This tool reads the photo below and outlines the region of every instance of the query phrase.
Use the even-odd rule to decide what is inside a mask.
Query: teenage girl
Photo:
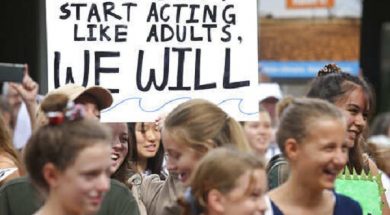
[[[360,205],[355,201],[345,196],[338,194],[333,191],[335,182],[337,176],[344,168],[348,160],[348,144],[345,140],[347,135],[345,118],[339,109],[333,105],[325,101],[317,99],[292,99],[288,98],[283,100],[280,104],[279,109],[280,123],[276,136],[278,144],[289,164],[290,168],[290,175],[285,183],[274,189],[268,192],[272,202],[272,207],[274,215],[287,215],[291,214],[310,215],[308,214],[327,215],[331,214],[338,215],[354,215],[363,214]]]

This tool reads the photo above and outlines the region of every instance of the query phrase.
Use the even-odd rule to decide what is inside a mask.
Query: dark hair
[[[388,134],[390,127],[390,112],[384,112],[386,113],[382,113],[376,116],[373,121],[370,128],[370,135],[368,136],[380,135],[384,135],[388,136],[390,134]]]
[[[158,150],[155,156],[150,158],[147,158],[147,163],[146,170],[150,171],[150,173],[159,175],[161,179],[165,180],[166,176],[163,172],[164,149],[161,139],[160,138],[160,142]],[[128,123],[129,135],[129,141],[130,145],[129,149],[130,161],[134,163],[136,165],[138,160],[139,160],[137,148],[136,133],[136,123]],[[145,123],[141,122],[142,131],[143,130],[144,130]]]
[[[131,148],[130,140],[131,136],[130,133],[127,142],[128,148],[129,150],[120,166],[119,167],[116,172],[114,172],[111,176],[111,178],[115,179],[123,183],[123,184],[127,184],[127,181],[129,177],[133,174],[133,169],[132,171],[129,159],[129,155],[131,154],[130,148]],[[128,124],[129,123],[123,123],[125,124],[128,131],[129,131]]]
[[[372,114],[375,108],[375,97],[372,88],[368,82],[362,78],[355,76],[345,72],[342,72],[340,68],[334,64],[328,64],[318,72],[317,77],[313,80],[311,84],[308,92],[306,96],[310,98],[318,98],[326,100],[334,104],[348,95],[350,92],[359,87],[361,87],[366,97],[367,102],[369,109],[369,115],[373,115]]]
[[[345,123],[345,118],[341,111],[337,107],[330,103],[326,101],[320,99],[306,98],[296,98],[286,97],[278,103],[277,110],[280,117],[280,123],[276,135],[276,139],[279,147],[285,156],[285,145],[286,140],[290,138],[294,138],[298,142],[302,141],[308,134],[314,124],[320,120],[326,118],[334,120],[338,120]]]
[[[363,90],[366,98],[367,105],[369,108],[368,112],[368,116],[372,116],[373,112],[375,108],[375,97],[372,88],[367,81],[362,78],[341,71],[341,69],[334,64],[328,64],[322,69],[318,72],[317,76],[313,81],[307,94],[307,97],[324,99],[334,104],[348,96],[350,92],[359,87]],[[363,153],[362,147],[364,139],[360,138],[349,151],[349,160],[347,165],[349,169],[355,168],[359,174],[362,170],[369,171],[369,166],[364,164]]]
[[[34,185],[46,192],[49,192],[49,187],[42,173],[42,169],[46,163],[51,163],[57,167],[60,171],[64,171],[68,167],[74,163],[79,153],[84,149],[95,144],[100,143],[110,144],[111,134],[106,126],[102,125],[96,119],[77,118],[79,119],[69,120],[65,119],[64,122],[57,124],[48,124],[41,127],[35,132],[31,136],[26,146],[24,159],[28,173]],[[51,94],[42,102],[41,107],[46,114],[49,112],[64,112],[69,100],[67,96],[62,94]]]

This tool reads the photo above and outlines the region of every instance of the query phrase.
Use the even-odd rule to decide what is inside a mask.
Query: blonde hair
[[[372,136],[368,141],[367,146],[368,152],[375,162],[379,169],[380,169],[389,175],[390,173],[390,164],[389,166],[388,161],[390,158],[390,138],[386,136],[382,135]]]
[[[325,118],[342,121],[341,122],[345,123],[345,118],[341,111],[334,105],[324,100],[311,98],[295,98],[287,97],[278,103],[277,110],[278,108],[278,114],[280,117],[280,123],[276,135],[276,139],[279,146],[282,152],[285,153],[285,149],[284,145],[286,140],[290,138],[293,138],[299,142],[305,138],[308,134],[312,126],[316,122]]]
[[[178,142],[186,144],[200,152],[207,152],[208,148],[206,144],[211,141],[218,147],[228,145],[234,145],[238,150],[245,151],[250,151],[251,149],[247,141],[240,124],[216,105],[206,100],[200,99],[194,99],[183,103],[176,107],[165,119],[164,128],[170,135],[174,139]]]
[[[186,197],[182,203],[188,213],[191,204],[195,204],[197,208],[203,211],[207,208],[207,193],[212,190],[215,189],[224,194],[227,194],[237,186],[237,181],[241,176],[249,171],[250,175],[250,181],[248,186],[244,195],[248,195],[253,189],[254,184],[256,181],[253,174],[253,170],[264,170],[264,161],[251,153],[240,152],[232,149],[222,147],[224,148],[214,149],[201,159],[191,179],[191,190],[190,190],[192,197]]]
[[[0,114],[0,154],[1,156],[5,156],[13,161],[18,169],[19,172],[22,176],[25,172],[25,171],[23,163],[22,163],[18,153],[13,146],[12,143],[11,133],[3,118],[3,114]]]

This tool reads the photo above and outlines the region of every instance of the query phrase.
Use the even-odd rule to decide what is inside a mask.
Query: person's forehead
[[[259,113],[259,117],[260,121],[271,121],[271,119],[270,115],[268,111],[260,111]]]
[[[121,123],[121,122],[119,123],[106,123],[112,130],[113,132],[120,133],[128,133],[128,128],[126,123]]]
[[[354,88],[356,89],[352,89],[342,97],[340,97],[336,104],[341,105],[345,105],[349,106],[353,105],[358,106],[358,107],[368,111],[370,109],[369,105],[369,99],[368,97],[363,90],[364,89],[358,88]]]
[[[136,124],[136,128],[155,128],[156,126],[157,125],[153,122],[137,122]]]

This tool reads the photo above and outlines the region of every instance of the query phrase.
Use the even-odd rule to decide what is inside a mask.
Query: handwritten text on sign
[[[155,119],[161,112],[167,112],[178,104],[192,98],[205,98],[217,104],[235,118],[243,120],[256,119],[257,103],[253,90],[257,83],[257,20],[256,1],[222,0],[193,0],[186,2],[182,0],[133,0],[101,1],[97,0],[81,1],[51,0],[46,2],[47,8],[48,54],[48,69],[49,89],[53,89],[70,82],[86,86],[99,85],[108,88],[113,93],[114,103],[102,116],[104,121],[147,121]]]

